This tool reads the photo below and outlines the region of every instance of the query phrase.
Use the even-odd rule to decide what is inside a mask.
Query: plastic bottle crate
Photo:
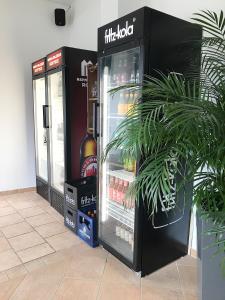
[[[100,244],[98,242],[97,229],[97,220],[96,218],[92,218],[87,215],[83,212],[79,210],[78,209],[77,216],[77,235],[89,245],[92,247],[96,247]]]
[[[70,206],[65,205],[64,210],[64,222],[65,226],[66,226],[72,231],[75,233],[77,233],[77,211],[72,209],[72,208],[68,207]]]
[[[77,210],[78,209],[83,211],[87,206],[91,209],[95,209],[96,203],[96,177],[92,176],[88,177],[86,177],[78,180],[69,182],[65,182],[65,188],[64,197],[65,205],[70,206],[73,210]]]

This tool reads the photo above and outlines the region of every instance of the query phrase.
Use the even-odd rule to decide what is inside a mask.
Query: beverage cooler
[[[201,29],[195,25],[149,8],[145,7],[102,27],[98,31],[99,93],[97,135],[99,162],[107,144],[110,140],[117,127],[124,119],[127,113],[137,99],[141,96],[139,90],[121,90],[113,95],[108,92],[113,88],[130,83],[142,84],[145,74],[157,76],[157,69],[165,73],[174,72],[185,75],[193,66],[189,65],[193,56],[199,53],[199,49],[192,46],[194,40],[201,38]],[[176,192],[176,178],[174,182],[174,190],[170,205],[164,209],[160,208],[154,219],[149,219],[144,199],[137,205],[135,199],[129,199],[125,198],[126,191],[138,172],[141,161],[122,160],[120,150],[110,151],[105,163],[99,164],[98,179],[98,199],[99,239],[102,246],[131,268],[143,276],[152,272],[186,254],[188,250],[190,208],[187,203],[191,196],[192,190],[191,185],[180,191]],[[176,199],[179,209],[174,205]],[[199,64],[199,59],[195,71]]]
[[[48,194],[48,149],[49,151],[48,142],[48,134],[46,126],[43,122],[43,113],[44,109],[47,104],[46,93],[46,78],[45,74],[46,68],[46,62],[44,58],[37,61],[32,64],[33,88],[34,113],[35,132],[36,168],[36,180],[37,192],[47,200],[49,199]]]
[[[51,204],[56,210],[62,214],[64,213],[64,181],[69,180],[80,179],[80,162],[82,158],[80,155],[80,147],[87,131],[87,67],[91,64],[96,64],[96,52],[92,51],[65,47],[63,47],[47,55],[46,60],[46,99],[44,99],[44,92],[42,92],[42,102],[39,103],[39,109],[38,122],[40,123],[35,122],[36,131],[39,132],[40,138],[46,131],[46,144],[45,159],[46,163],[45,168],[45,181],[48,191],[48,198]],[[37,180],[39,180],[38,167],[37,163]],[[38,158],[40,153],[36,151]]]

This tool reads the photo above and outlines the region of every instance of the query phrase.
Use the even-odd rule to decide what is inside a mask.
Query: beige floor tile
[[[46,265],[44,261],[43,260],[44,257],[43,257],[36,259],[28,262],[24,264],[24,265],[28,272],[32,272],[40,269],[41,268],[45,267]]]
[[[16,251],[24,250],[25,249],[41,244],[45,242],[44,240],[37,232],[33,231],[34,232],[31,232],[21,235],[11,238],[8,240],[12,248]]]
[[[72,260],[72,256],[73,254],[71,252],[74,251],[70,248],[66,249],[64,249],[50,254],[43,257],[42,260],[46,265],[50,264],[59,263],[65,261],[70,261]],[[69,251],[66,250],[70,250],[70,253]]]
[[[57,291],[56,295],[54,296],[54,300],[96,300],[99,288],[99,281],[93,280],[78,280],[71,278],[64,278],[61,284],[59,289]]]
[[[0,252],[1,252],[11,249],[11,248],[6,238],[4,237],[0,237]]]
[[[25,276],[28,272],[24,266],[25,265],[20,265],[18,266],[17,266],[6,271],[6,273],[9,279],[17,278],[18,277]]]
[[[0,219],[0,227],[2,227],[14,224],[19,223],[23,221],[23,219],[19,214],[15,213],[16,214],[12,214],[5,216],[1,216]]]
[[[46,243],[42,243],[44,244],[37,245],[27,249],[17,252],[18,256],[19,256],[23,263],[25,263],[32,260],[36,259],[54,252],[54,250]]]
[[[68,231],[68,229],[63,225],[57,222],[52,222],[54,223],[51,223],[39,226],[34,229],[43,237],[48,237],[61,233]]]
[[[16,210],[19,210],[31,207],[37,206],[38,205],[34,202],[36,201],[30,201],[26,199],[17,199],[19,200],[14,201],[16,200],[10,200],[8,201],[12,207],[13,206]]]
[[[7,281],[0,284],[0,299],[2,300],[6,300],[10,299],[10,298],[15,291],[16,289],[21,283],[24,279],[24,277],[21,277],[17,278],[11,279]]]
[[[181,285],[184,292],[188,292],[191,295],[196,296],[197,294],[197,288],[198,284],[197,279],[197,268],[190,266],[179,266],[179,271],[181,278]]]
[[[186,293],[184,293],[184,298],[182,299],[187,300],[198,300],[199,299],[197,295],[197,292],[196,294],[192,293],[194,294]]]
[[[99,257],[95,256],[83,256],[79,254],[75,255],[74,256],[70,262],[70,266],[66,272],[66,276],[75,278],[76,279],[99,279],[102,277],[104,270],[106,262],[106,258]]]
[[[19,223],[11,225],[4,227],[1,228],[1,229],[3,233],[7,238],[11,238],[16,236],[31,232],[33,229],[29,224],[25,222],[20,222],[22,223]]]
[[[181,291],[182,290],[176,290],[161,288],[160,286],[156,287],[151,287],[143,286],[142,289],[142,300],[183,300],[183,295]]]
[[[178,269],[179,267],[180,266],[190,266],[198,268],[197,267],[197,259],[192,257],[188,255],[187,255],[183,257],[178,260],[177,261]]]
[[[141,287],[140,286],[141,279],[137,274],[114,257],[111,257],[107,259],[107,261],[103,277],[103,281],[111,282],[128,284],[132,284],[137,287]]]
[[[7,281],[8,281],[8,277],[6,272],[0,272],[0,283]]]
[[[39,207],[38,207],[34,206],[36,207],[31,207],[19,210],[18,211],[18,212],[22,217],[26,218],[34,216],[41,214],[45,213],[44,212],[44,210]]]
[[[34,227],[50,223],[55,222],[55,219],[51,216],[49,214],[45,213],[46,214],[42,214],[35,216],[27,218],[26,219],[26,220],[30,225]]]
[[[2,252],[0,256],[0,272],[3,271],[4,271],[19,265],[21,264],[21,262],[18,257],[13,250],[8,250],[3,252]]]
[[[6,200],[0,200],[0,208],[6,207],[10,205]]]
[[[0,216],[6,216],[17,212],[16,211],[12,206],[7,206],[5,207],[0,207]]]
[[[76,236],[70,232],[65,232],[45,239],[47,240],[47,241],[56,251],[74,246],[74,245],[82,243],[81,242],[81,240]]]
[[[140,288],[136,287],[135,285],[129,284],[125,284],[117,282],[103,282],[101,286],[99,295],[98,299],[101,300],[140,300]]]
[[[176,264],[177,263],[173,263],[169,265],[168,265],[149,275],[142,278],[142,285],[144,285],[150,287],[156,287],[167,288],[173,290],[180,289],[181,287],[180,279]]]
[[[52,265],[41,269],[31,273],[26,276],[23,281],[16,290],[10,299],[11,300],[49,300],[53,299],[54,295],[60,284],[64,275],[64,270],[66,266],[63,264],[58,264],[56,265]]]

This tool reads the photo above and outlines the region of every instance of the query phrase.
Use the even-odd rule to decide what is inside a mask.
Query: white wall
[[[188,20],[192,17],[194,12],[201,10],[207,9],[216,11],[225,10],[225,1],[223,0],[194,0],[185,1],[175,0],[171,0],[167,1],[163,0],[118,0],[118,13],[120,17],[132,11],[144,6],[148,6],[161,11],[177,17]]]
[[[0,191],[29,187],[35,185],[34,139],[33,136],[33,113],[31,81],[31,62],[64,45],[90,49],[96,49],[97,41],[97,28],[100,23],[99,10],[100,12],[100,1],[96,0],[91,1],[85,0],[75,0],[73,9],[69,11],[68,25],[64,27],[58,27],[54,25],[54,9],[58,7],[67,9],[67,6],[50,2],[46,0],[0,0],[0,58],[1,62],[0,67],[0,156]]]

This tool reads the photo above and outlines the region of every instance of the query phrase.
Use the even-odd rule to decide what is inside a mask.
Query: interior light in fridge
[[[104,150],[107,144],[107,133],[106,131],[107,127],[107,123],[108,103],[107,99],[108,95],[108,81],[109,69],[106,65],[104,68],[103,77],[103,97],[104,101],[103,106],[103,122],[102,126],[103,130],[102,136],[102,149]],[[102,205],[102,217],[101,215],[102,223],[106,221],[108,217],[107,210],[107,180],[106,167],[106,163],[105,161],[102,165],[102,200],[103,198]]]

